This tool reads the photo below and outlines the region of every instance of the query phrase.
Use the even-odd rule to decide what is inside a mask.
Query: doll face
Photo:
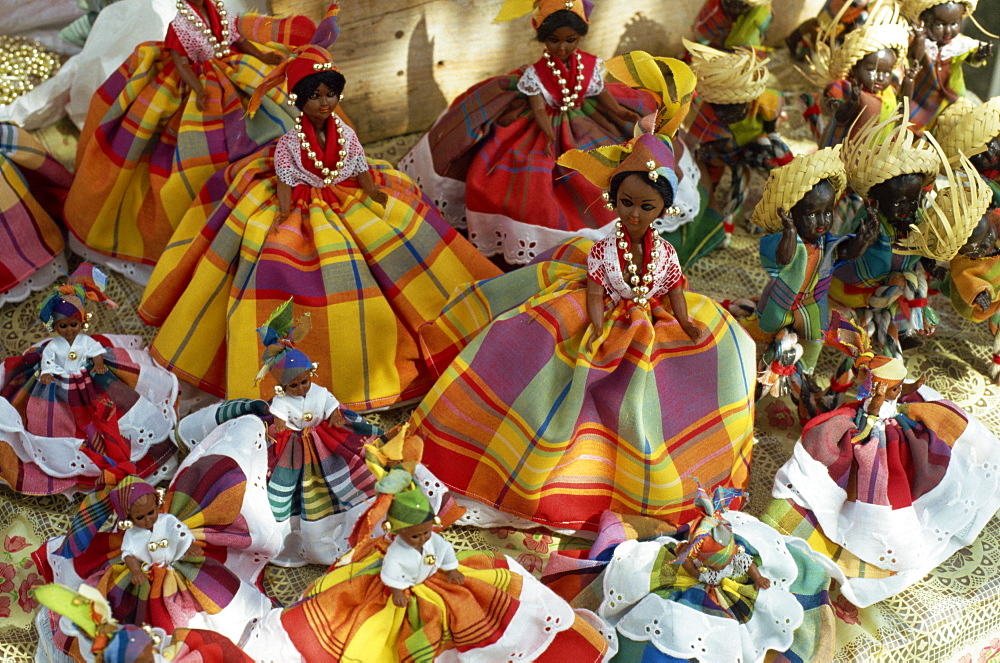
[[[149,493],[141,497],[134,502],[129,510],[129,517],[135,527],[148,530],[152,530],[158,518],[159,508],[157,497],[155,493]]]
[[[625,178],[621,183],[617,191],[617,197],[615,210],[622,222],[628,236],[635,242],[640,241],[653,222],[662,215],[665,206],[663,198],[659,192],[644,180],[642,176],[634,174]]]
[[[302,109],[303,114],[310,120],[314,122],[325,122],[330,116],[339,104],[340,96],[325,84],[321,82],[316,89],[309,95]]]
[[[837,201],[835,189],[829,181],[823,180],[815,185],[801,200],[792,207],[790,212],[798,235],[807,243],[814,244],[831,229],[834,208]]]
[[[723,11],[728,17],[733,18],[740,16],[749,10],[749,5],[741,0],[721,0],[721,4]]]
[[[936,43],[939,47],[947,44],[960,34],[965,13],[965,5],[957,2],[946,2],[924,11],[921,15],[925,28],[927,37]]]
[[[973,232],[963,247],[959,250],[959,254],[965,256],[972,258],[983,258],[997,254],[997,245],[998,235],[997,230],[991,221],[989,213],[981,218]]]
[[[418,550],[429,540],[432,534],[433,520],[422,524],[412,526],[398,530],[396,534],[404,543]]]
[[[82,329],[82,323],[79,319],[75,318],[64,318],[54,323],[53,328],[57,334],[71,344]]]
[[[298,397],[304,397],[308,392],[312,384],[311,377],[311,371],[305,371],[287,384],[283,386],[285,393],[291,396]]]
[[[876,94],[882,91],[891,83],[893,70],[897,61],[897,56],[894,51],[887,49],[882,49],[864,56],[851,70],[851,74],[855,81],[867,92]]]
[[[568,26],[564,26],[557,29],[545,39],[544,44],[546,51],[552,56],[564,61],[568,59],[577,49],[580,41],[580,35],[575,30]]]
[[[983,151],[971,157],[970,160],[973,165],[979,172],[1000,169],[1000,135],[989,141]]]
[[[918,210],[922,207],[924,198],[924,174],[905,174],[890,179],[871,188],[868,196],[877,202],[879,210],[886,218],[888,222],[894,229],[898,239],[903,239],[909,234],[911,224],[915,223]]]
[[[741,121],[746,118],[750,108],[750,103],[734,104],[723,104],[709,103],[719,121],[724,124],[728,125]]]

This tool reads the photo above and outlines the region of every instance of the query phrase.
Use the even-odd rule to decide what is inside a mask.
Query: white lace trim
[[[964,34],[960,34],[939,50],[936,42],[930,38],[926,38],[925,51],[931,62],[938,62],[939,60],[951,60],[952,58],[960,56],[979,48],[981,42]]]
[[[410,177],[421,190],[432,200],[448,223],[456,229],[466,229],[467,223],[465,202],[466,186],[464,181],[438,175],[434,167],[428,139],[429,134],[425,134],[399,162],[397,168]]]
[[[0,294],[0,306],[10,303],[20,302],[28,298],[31,294],[45,289],[61,277],[68,273],[66,260],[63,253],[59,253],[51,261],[23,280],[15,286]]]
[[[214,50],[208,39],[195,27],[194,23],[178,12],[170,24],[174,29],[184,49],[189,60],[196,63],[204,62],[212,59],[216,56]],[[241,38],[237,28],[237,15],[231,13],[228,17],[230,36],[226,46],[230,46]],[[191,8],[192,12],[202,15],[197,9]]]
[[[322,178],[306,169],[302,161],[302,145],[295,131],[290,131],[278,139],[274,157],[275,171],[279,179],[290,186],[306,185],[315,188],[327,187]],[[347,124],[342,124],[341,129],[345,142],[346,151],[344,161],[345,165],[331,184],[335,185],[347,179],[358,176],[369,169],[365,153],[356,133]]]
[[[605,237],[614,227],[613,221],[598,229],[586,228],[573,231],[557,230],[514,220],[504,215],[477,212],[467,209],[466,216],[468,221],[469,239],[477,249],[487,257],[499,254],[503,255],[505,261],[512,265],[529,263],[542,253],[569,240],[581,238],[597,241]]]
[[[753,563],[752,557],[746,553],[743,546],[737,546],[737,552],[726,567],[717,570],[706,567],[701,569],[699,576],[699,581],[709,585],[719,585],[724,578],[736,578],[748,575],[750,567]]]
[[[698,188],[702,174],[693,156],[693,151],[686,146],[675,168],[679,181],[672,205],[678,208],[681,213],[677,215],[661,217],[654,221],[653,228],[657,233],[672,232],[697,218],[701,211],[702,199]]]
[[[615,235],[609,235],[594,245],[589,253],[587,270],[589,275],[603,285],[609,295],[615,303],[623,299],[634,299],[632,287],[627,284],[618,258]],[[654,249],[660,252],[653,271],[653,279],[649,286],[649,297],[663,295],[678,284],[683,277],[676,252],[673,246],[657,237],[654,242]]]
[[[150,280],[154,266],[141,263],[112,258],[87,247],[70,233],[68,242],[70,250],[88,261],[110,269],[124,276],[141,286],[146,286]]]
[[[530,65],[524,72],[518,82],[517,87],[520,92],[528,96],[542,95],[547,105],[553,107],[560,106],[544,86],[539,78],[534,65]],[[603,92],[605,86],[603,80],[606,73],[606,68],[602,59],[597,58],[594,70],[583,97],[592,97],[597,96]]]

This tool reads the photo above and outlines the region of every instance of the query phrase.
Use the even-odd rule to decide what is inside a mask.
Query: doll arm
[[[181,78],[192,90],[195,94],[196,107],[201,111],[205,111],[206,91],[201,82],[191,67],[189,59],[180,53],[174,50],[170,50],[170,55],[175,66]]]
[[[969,58],[970,64],[980,64],[984,62],[992,56],[994,47],[993,43],[989,42],[980,42],[980,44],[974,53]]]
[[[633,123],[639,121],[640,116],[637,112],[625,107],[613,96],[609,90],[605,87],[597,96],[597,102],[600,109],[624,123]]]
[[[878,416],[885,399],[885,383],[877,381],[874,381],[873,390],[866,411],[869,415]]]
[[[138,585],[147,584],[149,581],[147,574],[142,569],[142,563],[135,557],[130,555],[125,557],[124,558],[124,562],[130,572],[130,580],[133,585]]]
[[[603,328],[605,288],[592,277],[588,275],[587,282],[587,309],[588,315],[592,329],[592,336],[588,342],[587,349],[588,354],[592,354],[594,341],[599,337]]]
[[[909,61],[915,68],[920,69],[924,63],[926,51],[926,32],[924,24],[921,21],[911,28],[913,37],[908,49],[907,56]]]
[[[192,541],[191,545],[188,548],[183,555],[182,558],[195,557],[199,557],[203,556],[202,550],[196,541]]]
[[[857,259],[867,251],[874,243],[878,237],[880,228],[877,201],[869,200],[865,202],[866,216],[861,222],[854,236],[837,246],[837,260],[845,262],[849,262]]]
[[[266,64],[275,66],[281,64],[283,58],[279,53],[273,52],[263,53],[256,45],[244,38],[241,38],[233,43],[232,47],[236,50],[256,58]]]
[[[792,217],[787,213],[783,207],[779,207],[777,212],[782,222],[782,235],[775,254],[775,262],[779,265],[788,265],[794,257],[798,238]]]
[[[767,589],[771,586],[771,581],[760,573],[759,569],[755,563],[751,562],[751,563],[748,569],[748,575],[752,581],[756,589],[760,590]]]
[[[453,547],[450,543],[438,534],[435,534],[435,547],[441,560],[440,565],[440,570],[445,572],[450,583],[455,584],[464,584],[464,575],[458,569],[459,563]]]
[[[383,206],[387,203],[388,197],[386,193],[382,191],[380,186],[374,180],[371,170],[366,170],[357,176],[358,183],[368,196],[374,201]]]
[[[904,384],[901,389],[901,398],[908,396],[919,390],[918,389],[925,383],[925,377],[921,377],[913,382]]]
[[[93,369],[94,373],[99,374],[105,374],[108,370],[104,363],[104,359],[103,355],[99,355],[93,358]]]
[[[545,134],[549,141],[555,141],[555,136],[552,121],[548,114],[545,99],[541,94],[538,94],[529,96],[529,103],[535,120],[542,132]]]
[[[276,212],[272,221],[270,232],[276,233],[280,226],[289,215],[291,208],[291,197],[292,187],[279,178],[276,185],[276,192],[279,210]]]
[[[702,332],[698,327],[689,317],[683,287],[678,285],[668,291],[668,296],[670,300],[674,315],[684,331],[693,342],[698,342],[702,336]]]

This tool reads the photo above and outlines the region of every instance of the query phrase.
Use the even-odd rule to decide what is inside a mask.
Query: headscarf
[[[269,372],[273,374],[279,385],[286,385],[304,372],[315,370],[318,365],[313,362],[301,351],[293,346],[305,337],[311,328],[311,323],[308,314],[301,317],[293,325],[293,302],[291,298],[273,311],[264,324],[256,330],[265,348],[262,358],[263,365],[256,377],[256,384]]]
[[[579,16],[584,22],[589,23],[589,17],[594,5],[590,0],[506,0],[500,11],[494,20],[501,22],[517,19],[531,13],[532,26],[537,30],[548,16],[558,11],[565,10],[571,11]]]
[[[82,263],[69,277],[66,284],[57,287],[40,304],[39,317],[43,324],[50,326],[61,319],[74,318],[85,321],[86,317],[85,304],[87,300],[105,304],[109,309],[118,306],[103,293],[107,283],[107,275],[97,267],[89,263]]]
[[[102,466],[102,461],[111,462],[89,453],[102,470],[101,486],[86,496],[81,503],[71,523],[62,545],[56,553],[65,558],[72,558],[82,554],[99,531],[110,522],[115,522],[118,526],[128,528],[129,508],[142,496],[156,492],[155,488],[134,473],[135,469],[130,463],[120,466],[111,464]]]
[[[890,387],[900,383],[905,379],[907,372],[905,365],[900,359],[877,355],[872,349],[869,335],[853,321],[843,319],[839,311],[834,310],[825,337],[826,344],[839,350],[853,359],[856,368],[865,369],[866,376],[859,388],[859,399],[864,400],[872,391],[872,385],[875,381],[884,383]]]
[[[711,497],[696,478],[697,494],[693,503],[703,511],[703,515],[691,521],[690,528],[689,544],[677,558],[676,563],[682,563],[691,557],[700,561],[703,565],[712,569],[723,569],[731,560],[736,553],[736,544],[730,523],[725,519],[724,514],[731,506],[734,501],[744,495],[743,490],[721,486],[716,487]]]

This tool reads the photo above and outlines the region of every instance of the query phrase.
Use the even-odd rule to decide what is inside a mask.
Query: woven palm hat
[[[898,6],[894,0],[881,0],[869,7],[869,17],[861,27],[848,33],[840,45],[828,44],[830,56],[828,71],[832,81],[845,78],[856,64],[868,55],[886,48],[896,53],[898,63],[905,59],[909,43],[909,27],[900,15]],[[837,37],[831,35],[832,40]]]
[[[751,221],[771,234],[782,229],[782,222],[778,212],[779,207],[788,212],[819,182],[826,179],[831,182],[835,190],[836,198],[840,197],[846,187],[847,177],[841,155],[841,145],[819,150],[810,154],[798,156],[786,165],[771,170],[760,200],[754,209]]]
[[[925,11],[934,7],[954,1],[966,5],[967,9],[967,15],[971,15],[976,9],[979,0],[900,0],[900,11],[911,23],[915,24],[919,23],[921,14]]]
[[[767,67],[768,60],[759,59],[752,49],[739,48],[732,52],[723,51],[684,39],[683,43],[691,56],[690,66],[697,78],[697,92],[708,103],[729,104],[749,103],[757,99],[765,92],[768,72]]]
[[[966,98],[960,98],[946,108],[938,118],[935,134],[940,145],[950,159],[961,153],[970,157],[984,150],[989,142],[1000,135],[1000,97],[995,97],[983,104],[976,105]]]

